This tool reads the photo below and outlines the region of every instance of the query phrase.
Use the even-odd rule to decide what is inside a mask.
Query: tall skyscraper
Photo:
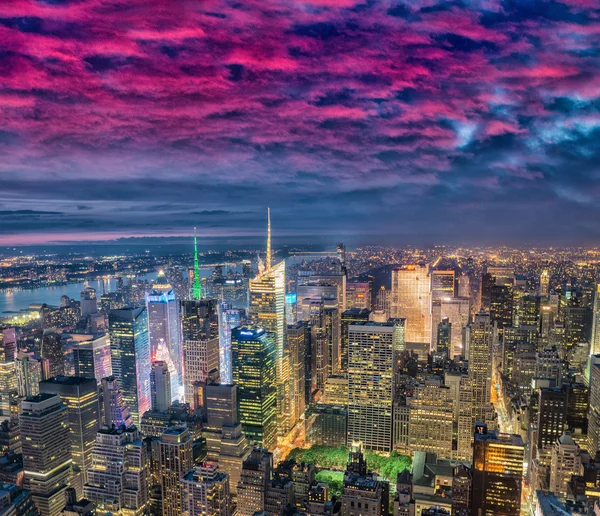
[[[171,373],[171,383],[173,387],[172,400],[179,399],[183,388],[183,358],[181,349],[178,306],[173,288],[169,285],[163,272],[161,270],[151,292],[146,294],[146,304],[148,316],[150,351],[153,360],[161,360],[157,355],[159,347],[164,347],[167,355],[166,360],[174,369]]]
[[[185,300],[180,302],[180,309],[182,333],[182,341],[184,361],[184,378],[185,400],[194,410],[198,408],[197,403],[198,396],[197,389],[198,385],[207,380],[209,372],[215,369],[219,369],[219,326],[217,306],[217,300],[205,298],[201,299]]]
[[[276,445],[277,435],[276,400],[276,348],[275,335],[268,333],[263,329],[242,327],[232,330],[232,347],[233,381],[238,387],[239,410],[240,420],[247,438],[256,446],[272,449]]]
[[[454,416],[452,390],[448,387],[441,384],[441,380],[430,380],[414,388],[414,397],[410,405],[409,432],[409,445],[412,452],[419,451],[436,454],[440,458],[451,459],[453,446],[453,422]]]
[[[269,209],[268,224],[267,251],[264,270],[260,271],[257,276],[249,281],[249,288],[250,302],[248,314],[250,323],[257,328],[263,328],[267,333],[272,333],[275,340],[276,379],[277,425],[280,434],[285,435],[291,430],[292,414],[291,401],[294,395],[292,392],[290,356],[286,332],[285,302],[286,286],[285,261],[272,265],[270,209]]]
[[[486,423],[490,409],[491,397],[492,367],[492,340],[490,318],[489,312],[481,312],[475,315],[474,321],[467,327],[467,338],[469,349],[469,377],[473,390],[473,412],[474,422]]]
[[[133,423],[129,410],[119,386],[118,380],[113,376],[102,379],[101,383],[102,401],[102,425],[108,428],[118,428],[123,425],[129,428]]]
[[[159,451],[160,471],[162,490],[162,512],[163,516],[180,516],[182,512],[181,479],[192,467],[193,463],[192,442],[193,444],[192,436],[187,428],[182,426],[169,427],[162,435],[159,444]]]
[[[237,485],[239,481],[243,462],[248,456],[251,451],[239,420],[238,409],[238,389],[237,385],[212,384],[208,383],[204,390],[204,401],[203,406],[205,413],[205,424],[203,430],[203,434],[206,440],[207,450],[207,459],[218,464],[219,470],[228,474],[230,481],[230,492],[234,498],[237,492]]]
[[[94,377],[99,385],[102,378],[109,377],[112,373],[112,364],[110,342],[108,335],[94,335],[82,341],[75,343],[72,347],[74,370],[76,376]]]
[[[372,322],[350,325],[348,329],[348,442],[357,441],[362,442],[367,449],[383,452],[390,452],[392,444],[392,408],[395,389],[395,373],[398,353],[404,346],[404,320],[396,320],[388,323],[376,323]]]
[[[41,382],[39,388],[41,393],[59,395],[61,399],[67,406],[68,422],[70,433],[71,454],[73,461],[74,475],[81,475],[84,484],[86,478],[86,473],[92,464],[92,452],[94,447],[100,419],[99,410],[97,384],[95,378],[73,377],[63,376],[49,379]],[[82,496],[81,491],[77,495]]]
[[[541,274],[540,276],[539,291],[539,295],[540,297],[544,297],[549,295],[549,284],[550,278],[548,269],[544,269]]]
[[[456,279],[454,270],[433,270],[431,273],[431,295],[432,301],[439,300],[445,298],[451,298],[456,296]]]
[[[113,375],[117,378],[124,400],[130,411],[133,421],[136,425],[140,424],[142,415],[151,408],[150,381],[151,360],[148,333],[148,322],[147,311],[145,307],[127,308],[109,311],[109,325]]]
[[[56,329],[47,329],[43,331],[42,344],[40,350],[40,354],[43,358],[48,360],[49,373],[49,377],[57,376],[61,376],[65,374],[65,358],[61,336]]]
[[[429,352],[431,344],[431,298],[429,265],[409,265],[392,270],[392,317],[405,319],[405,342],[408,349],[413,345],[422,353]]]
[[[23,465],[25,473],[25,487],[31,491],[36,505],[42,516],[58,516],[65,505],[65,492],[71,480],[71,470],[72,458],[67,406],[62,401],[58,395],[48,394],[41,394],[22,400],[22,412],[19,417],[19,423],[23,446]]]
[[[123,426],[116,428],[102,428],[97,434],[92,456],[92,466],[88,472],[86,485],[84,487],[84,497],[94,503],[99,510],[111,513],[115,516],[140,516],[147,513],[149,498],[149,460],[146,446],[142,441],[141,435],[135,426],[127,428]]]
[[[152,363],[151,370],[151,404],[152,410],[164,412],[168,410],[172,403],[171,392],[171,379],[168,367],[166,363],[162,361],[156,361]]]
[[[80,310],[81,316],[94,315],[98,313],[97,299],[96,290],[91,287],[87,287],[81,291],[80,296]]]
[[[592,321],[592,335],[591,339],[590,354],[593,355],[600,354],[600,283],[597,283],[595,293],[593,306]]]
[[[192,469],[182,477],[182,512],[188,516],[231,516],[230,486],[229,477],[226,472],[221,472],[216,464],[212,462],[204,462]]]
[[[519,516],[521,509],[521,498],[523,474],[524,446],[522,439],[517,435],[488,433],[485,425],[480,425],[475,434],[473,461],[473,481],[471,515],[476,516],[494,516],[498,515],[513,516]]]
[[[307,349],[310,344],[310,329],[306,322],[302,321],[287,327],[288,343],[290,349],[291,365],[291,380],[292,380],[294,396],[292,400],[292,420],[296,422],[300,419],[304,412],[306,400],[306,359]]]
[[[465,351],[463,348],[463,330],[468,325],[470,318],[471,304],[469,298],[461,297],[446,297],[432,301],[432,328],[433,342],[435,345],[437,334],[438,323],[447,318],[452,327],[451,344],[448,349],[450,359],[459,355],[464,355]]]
[[[18,396],[23,397],[39,395],[39,384],[42,380],[44,371],[42,358],[36,356],[32,353],[26,353],[21,351],[17,353],[16,364],[16,370],[17,390]]]
[[[367,322],[369,321],[369,317],[371,313],[370,310],[355,308],[346,310],[342,313],[341,318],[341,372],[347,372],[348,364],[348,329],[351,324]]]
[[[197,240],[196,227],[194,227],[194,270],[191,296],[192,300],[200,300],[202,297],[202,292],[201,281],[199,271],[199,261],[197,244]]]
[[[8,419],[11,415],[11,401],[15,399],[17,392],[16,366],[15,362],[16,348],[16,342],[14,346],[8,336],[8,332],[0,330],[0,419]]]
[[[219,347],[220,375],[223,383],[228,384],[232,382],[231,344],[231,330],[241,325],[241,311],[237,308],[232,308],[226,301],[219,303]]]

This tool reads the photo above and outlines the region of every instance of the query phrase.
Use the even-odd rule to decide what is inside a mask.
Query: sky
[[[593,0],[364,1],[360,0],[5,0],[0,2],[0,245],[189,234],[196,225],[200,237],[264,235],[267,206],[271,206],[274,236],[319,237],[373,243],[501,243],[594,244],[600,240],[600,2]]]

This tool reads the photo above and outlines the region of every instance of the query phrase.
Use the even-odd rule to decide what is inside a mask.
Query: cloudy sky
[[[203,236],[263,234],[266,206],[271,207],[278,234],[365,238],[385,242],[485,242],[594,243],[600,240],[600,6],[598,0],[365,1],[361,0],[4,0],[0,2],[0,244],[10,244],[188,233],[195,224]]]

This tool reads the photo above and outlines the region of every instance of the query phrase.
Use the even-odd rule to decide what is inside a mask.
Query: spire
[[[202,298],[202,290],[200,282],[199,269],[199,263],[197,245],[197,240],[196,227],[194,227],[194,281],[192,293],[192,298],[197,300]]]
[[[270,208],[268,208],[268,231],[267,238],[266,261],[266,270],[270,270],[271,269],[272,261],[271,238],[271,227]]]

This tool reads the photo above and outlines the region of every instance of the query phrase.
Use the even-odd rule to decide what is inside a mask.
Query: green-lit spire
[[[197,300],[202,298],[202,289],[200,281],[199,270],[199,262],[198,255],[197,242],[196,227],[194,227],[194,282],[192,292],[192,297]]]

